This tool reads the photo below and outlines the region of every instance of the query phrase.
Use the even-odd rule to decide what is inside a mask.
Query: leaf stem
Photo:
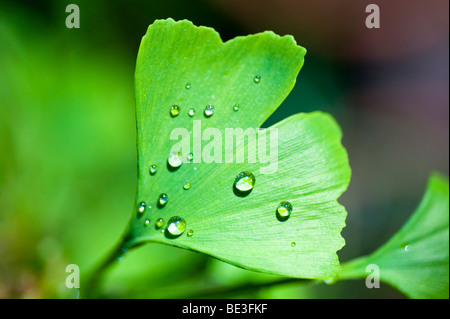
[[[91,273],[83,286],[82,295],[83,298],[96,298],[96,297],[100,283],[106,271],[112,264],[120,259],[128,250],[132,248],[128,236],[122,236],[122,238],[104,259]]]

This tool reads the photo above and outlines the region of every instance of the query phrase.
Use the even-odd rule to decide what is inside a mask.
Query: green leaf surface
[[[346,210],[336,201],[348,186],[350,175],[347,154],[341,143],[341,131],[331,116],[323,113],[297,114],[274,125],[269,136],[277,129],[278,143],[267,142],[266,154],[278,152],[276,170],[270,174],[263,171],[271,163],[251,160],[257,151],[248,146],[265,132],[257,130],[289,93],[303,64],[305,49],[297,45],[291,36],[280,37],[271,32],[236,38],[224,43],[213,29],[194,26],[190,21],[157,20],[150,26],[141,43],[135,75],[138,160],[138,185],[135,211],[126,237],[128,246],[149,242],[163,243],[201,252],[243,268],[274,274],[306,278],[327,278],[335,274],[340,268],[336,252],[345,244],[340,232],[345,225]],[[235,154],[243,154],[245,161],[226,163],[224,141],[219,149],[208,149],[213,137],[208,135],[212,128],[219,130],[220,136],[215,135],[214,139],[223,139],[226,128],[254,129],[256,134],[235,143]],[[172,148],[179,140],[170,136],[173,130],[181,127],[192,133],[190,148],[194,156],[194,161],[187,160],[187,151],[183,150],[184,163],[177,169],[170,169],[167,163]],[[167,222],[172,216],[181,216],[187,223],[186,231],[180,236],[172,238],[155,227],[155,220],[162,218]],[[256,183],[252,191],[244,196],[233,189],[236,176],[245,170],[254,174]],[[294,206],[290,219],[283,221],[278,220],[275,211],[280,201],[288,201]],[[222,161],[207,163],[205,157],[212,154],[222,153]],[[215,105],[215,114],[209,118],[203,114],[207,104]],[[200,125],[204,140],[196,140],[194,122]],[[169,200],[165,206],[157,205],[161,193],[168,194]],[[177,105],[181,113],[173,118],[169,113],[172,105]],[[136,209],[142,201],[147,205],[142,216]],[[157,165],[158,171],[152,175],[149,171],[151,165]],[[190,108],[196,109],[193,118],[187,114]],[[182,188],[188,181],[192,186],[187,190]],[[188,230],[193,230],[193,236],[187,236]],[[238,112],[232,108],[239,104]]]
[[[399,231],[385,244],[369,256],[362,257],[343,265],[342,271],[335,280],[346,279],[363,278],[368,275],[366,269],[367,265],[374,264],[379,267],[380,280],[393,286],[411,298],[449,298],[449,187],[448,180],[434,173],[430,179],[424,197],[415,212]]]

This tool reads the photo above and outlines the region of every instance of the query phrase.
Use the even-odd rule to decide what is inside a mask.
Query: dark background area
[[[271,30],[280,35],[290,34],[308,50],[304,66],[290,95],[264,125],[269,126],[292,114],[320,110],[331,113],[342,127],[353,173],[349,189],[339,200],[348,210],[347,226],[342,232],[347,244],[338,254],[342,262],[371,252],[387,240],[409,217],[420,200],[430,173],[435,169],[449,176],[449,2],[442,0],[355,1],[234,0],[150,1],[17,1],[3,0],[0,6],[0,167],[0,298],[71,298],[76,296],[65,288],[65,266],[72,263],[79,264],[82,271],[90,269],[116,241],[130,217],[136,182],[136,165],[133,76],[140,40],[154,19],[190,19],[194,24],[214,27],[225,41],[237,36]],[[147,245],[130,254],[110,272],[104,288],[104,297],[158,298],[189,297],[192,291],[270,279],[271,277],[238,269],[202,255],[170,247]],[[378,289],[367,289],[362,280],[306,288],[293,284],[237,293],[230,297],[296,298],[402,298],[401,294],[386,285]],[[378,4],[381,11],[381,29],[367,29],[365,6],[370,3]],[[65,8],[71,2],[80,7],[80,29],[67,29]]]

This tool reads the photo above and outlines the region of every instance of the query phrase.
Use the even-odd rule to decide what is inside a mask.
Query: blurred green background
[[[86,275],[116,242],[129,220],[133,206],[137,176],[136,163],[133,75],[139,43],[149,24],[159,18],[189,19],[195,24],[213,27],[220,33],[224,41],[240,35],[272,30],[281,35],[292,34],[309,52],[293,92],[265,124],[270,125],[294,113],[322,110],[334,115],[344,131],[344,144],[348,149],[353,175],[349,190],[339,199],[348,209],[347,227],[342,231],[347,244],[339,253],[341,262],[369,253],[386,241],[406,220],[420,201],[430,171],[437,170],[448,175],[449,159],[449,3],[444,0],[355,1],[232,0],[70,1],[53,0],[25,1],[2,0],[0,7],[0,298],[77,298],[78,292],[65,286],[66,264],[80,265],[81,276]],[[401,294],[383,283],[380,289],[367,289],[363,281],[340,282],[333,285],[303,286],[297,283],[263,287],[251,285],[273,281],[280,278],[242,270],[200,254],[172,247],[152,244],[135,249],[109,270],[102,287],[102,297],[127,298],[186,298],[193,297],[262,298],[404,298]],[[381,11],[381,29],[365,28],[365,6],[369,3],[378,3]],[[65,8],[70,2],[80,6],[80,29],[67,29]],[[252,289],[235,289],[223,295],[218,292],[241,286]]]

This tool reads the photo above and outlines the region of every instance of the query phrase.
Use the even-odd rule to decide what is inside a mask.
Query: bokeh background
[[[66,264],[79,264],[82,276],[87,274],[115,243],[129,220],[134,201],[137,174],[136,163],[133,77],[139,43],[149,24],[159,18],[190,19],[194,24],[214,27],[225,40],[241,35],[271,30],[281,35],[290,34],[308,50],[304,67],[291,94],[267,122],[268,126],[294,113],[321,110],[331,113],[341,125],[353,172],[350,187],[340,200],[348,209],[347,227],[342,231],[347,245],[338,253],[342,262],[371,252],[387,240],[408,218],[420,200],[430,171],[436,170],[449,175],[449,2],[445,0],[398,0],[394,1],[330,0],[219,0],[161,1],[51,0],[45,1],[1,0],[0,9],[0,298],[77,298],[78,292],[65,286]],[[110,269],[103,283],[102,298],[179,298],[200,297],[253,298],[404,298],[400,293],[385,284],[379,289],[367,289],[362,281],[339,282],[333,285],[303,286],[297,283],[272,286],[263,284],[279,278],[239,269],[201,254],[166,246],[156,244],[143,246],[132,252]],[[365,6],[370,3],[378,4],[381,11],[381,29],[365,28]],[[65,8],[70,2],[80,6],[81,29],[67,29]]]

